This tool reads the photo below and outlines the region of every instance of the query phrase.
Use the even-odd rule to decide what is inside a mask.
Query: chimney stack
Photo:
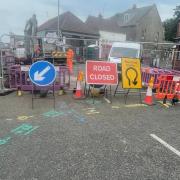
[[[103,17],[101,13],[100,12],[98,16],[101,20]]]
[[[133,4],[133,5],[132,9],[136,9],[137,8],[136,4]]]

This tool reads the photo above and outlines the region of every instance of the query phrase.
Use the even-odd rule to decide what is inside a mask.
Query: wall
[[[122,27],[121,26],[120,31],[125,33],[126,35],[126,40],[129,41],[136,41],[136,26],[129,26],[125,27],[126,26]]]
[[[155,37],[157,39],[156,41],[161,42],[164,40],[164,28],[163,28],[161,20],[158,12],[156,7],[154,6],[147,15],[142,18],[137,25],[136,34],[137,34],[136,39],[138,41],[155,42],[155,41]],[[143,39],[142,40],[143,33],[145,38]],[[157,33],[159,33],[159,38],[157,34]]]
[[[124,41],[122,42],[126,41],[126,34],[118,33],[109,32],[105,31],[99,31],[100,36],[99,47],[99,58],[102,59],[107,59],[108,56],[111,48],[112,43],[115,42],[121,41],[120,42]]]
[[[118,33],[109,32],[103,31],[99,31],[100,36],[100,40],[103,40],[114,41],[112,42],[117,41],[126,41],[126,34]]]

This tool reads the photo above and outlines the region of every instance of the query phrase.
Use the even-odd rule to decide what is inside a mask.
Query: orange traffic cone
[[[73,95],[74,99],[81,99],[85,98],[83,91],[81,87],[81,83],[78,79],[77,84],[75,94]]]
[[[154,104],[153,101],[153,95],[152,91],[154,79],[154,77],[151,77],[150,81],[149,82],[147,91],[146,96],[144,100],[144,103],[148,105],[153,105]]]

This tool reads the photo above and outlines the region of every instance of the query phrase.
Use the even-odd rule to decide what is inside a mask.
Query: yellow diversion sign
[[[141,70],[140,59],[128,58],[127,58],[122,58],[122,86],[123,88],[134,89],[138,89],[142,88]]]

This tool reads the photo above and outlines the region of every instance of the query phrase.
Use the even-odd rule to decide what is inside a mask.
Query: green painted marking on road
[[[75,110],[71,108],[64,102],[60,104],[60,110],[61,110],[60,112],[52,110],[47,112],[43,114],[45,117],[52,117],[52,118],[60,116],[66,116],[70,115],[71,118],[75,118],[75,120],[81,123],[85,122],[86,121],[85,117],[81,116],[80,113]]]
[[[29,134],[33,131],[39,127],[40,126],[33,126],[30,124],[25,123],[21,125],[16,128],[11,130],[12,133],[16,134],[25,135]]]
[[[8,141],[12,138],[10,137],[6,137],[2,139],[0,139],[0,145],[4,145],[4,144],[8,143]]]
[[[52,110],[50,111],[42,114],[47,117],[57,117],[61,115],[64,115],[64,112],[59,112]]]
[[[30,124],[25,123],[23,124],[22,124],[19,126],[11,130],[10,132],[13,133],[13,135],[12,133],[10,137],[8,134],[8,136],[1,139],[0,140],[0,145],[2,145],[7,144],[9,140],[13,137],[14,134],[17,135],[27,135],[31,133],[38,128],[40,127],[38,126],[33,126]]]
[[[33,132],[31,131],[37,130],[35,129],[39,128],[39,126],[33,126],[35,127],[23,135],[27,135],[31,133]]]

